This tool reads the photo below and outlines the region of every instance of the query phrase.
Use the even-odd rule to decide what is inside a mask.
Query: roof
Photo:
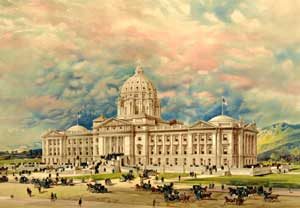
[[[237,121],[237,120],[231,117],[224,115],[218,115],[220,116],[216,116],[209,120],[209,122],[214,123],[226,123],[224,122],[229,123],[236,123]]]
[[[75,125],[67,129],[67,132],[85,132],[89,130],[84,127],[79,125]]]

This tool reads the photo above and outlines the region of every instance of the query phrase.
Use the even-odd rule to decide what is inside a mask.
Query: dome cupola
[[[157,97],[157,91],[155,87],[151,81],[146,77],[143,70],[141,66],[136,66],[135,74],[126,81],[121,88],[120,93],[118,104],[118,118],[131,118],[137,115],[145,114],[157,117],[160,117],[160,105],[159,101]]]

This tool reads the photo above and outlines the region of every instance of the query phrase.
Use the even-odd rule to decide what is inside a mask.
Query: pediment
[[[97,126],[96,127],[96,128],[101,127],[116,126],[121,126],[130,125],[132,124],[128,122],[123,120],[112,118],[110,119],[109,119],[103,122]]]
[[[197,129],[206,128],[204,129],[209,128],[215,128],[217,127],[213,124],[209,123],[205,121],[199,121],[197,122],[191,126],[189,127],[192,129]]]
[[[247,124],[245,127],[245,129],[252,130],[253,131],[257,131],[256,125],[254,124]]]
[[[56,130],[51,130],[42,135],[42,137],[45,137],[43,138],[48,137],[60,137],[64,135],[64,134]]]

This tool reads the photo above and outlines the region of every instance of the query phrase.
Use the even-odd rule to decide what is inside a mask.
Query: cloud
[[[107,117],[116,116],[116,103],[121,85],[133,74],[137,62],[142,64],[146,74],[158,88],[158,94],[161,100],[164,119],[178,119],[191,123],[199,119],[208,119],[220,113],[220,97],[225,96],[231,103],[225,110],[226,114],[236,117],[242,117],[257,121],[260,126],[283,120],[296,122],[300,114],[298,107],[300,51],[299,23],[297,16],[300,6],[298,1],[284,2],[275,2],[270,0],[246,1],[231,0],[227,1],[212,0],[172,1],[167,0],[159,1],[113,1],[106,0],[84,1],[51,0],[47,1],[33,0],[25,4],[20,1],[7,1],[0,3],[0,110],[2,127],[0,132],[16,144],[23,144],[38,138],[41,133],[48,128],[65,129],[76,122],[76,113],[81,112],[80,124],[91,127],[92,119],[104,113]],[[25,129],[24,135],[15,134],[5,129]],[[0,141],[3,146],[7,146],[5,141]]]

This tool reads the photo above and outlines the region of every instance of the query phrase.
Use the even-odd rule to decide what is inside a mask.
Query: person
[[[38,189],[39,193],[41,193],[41,186],[39,186]]]
[[[57,200],[57,196],[55,192],[54,194],[54,200],[56,201]]]
[[[81,196],[78,202],[78,204],[81,208],[82,203],[82,199]]]
[[[164,177],[161,177],[161,182],[164,183]]]
[[[54,194],[55,193],[51,192],[51,201],[54,201]]]
[[[222,184],[221,187],[222,190],[224,190],[224,184]]]
[[[269,187],[269,193],[272,193],[272,187]]]
[[[178,179],[180,183],[181,180],[181,176],[179,174]]]
[[[27,188],[27,193],[29,196],[30,198],[32,193],[32,192],[30,188],[28,186]]]
[[[153,208],[156,206],[156,201],[157,200],[153,199]]]

